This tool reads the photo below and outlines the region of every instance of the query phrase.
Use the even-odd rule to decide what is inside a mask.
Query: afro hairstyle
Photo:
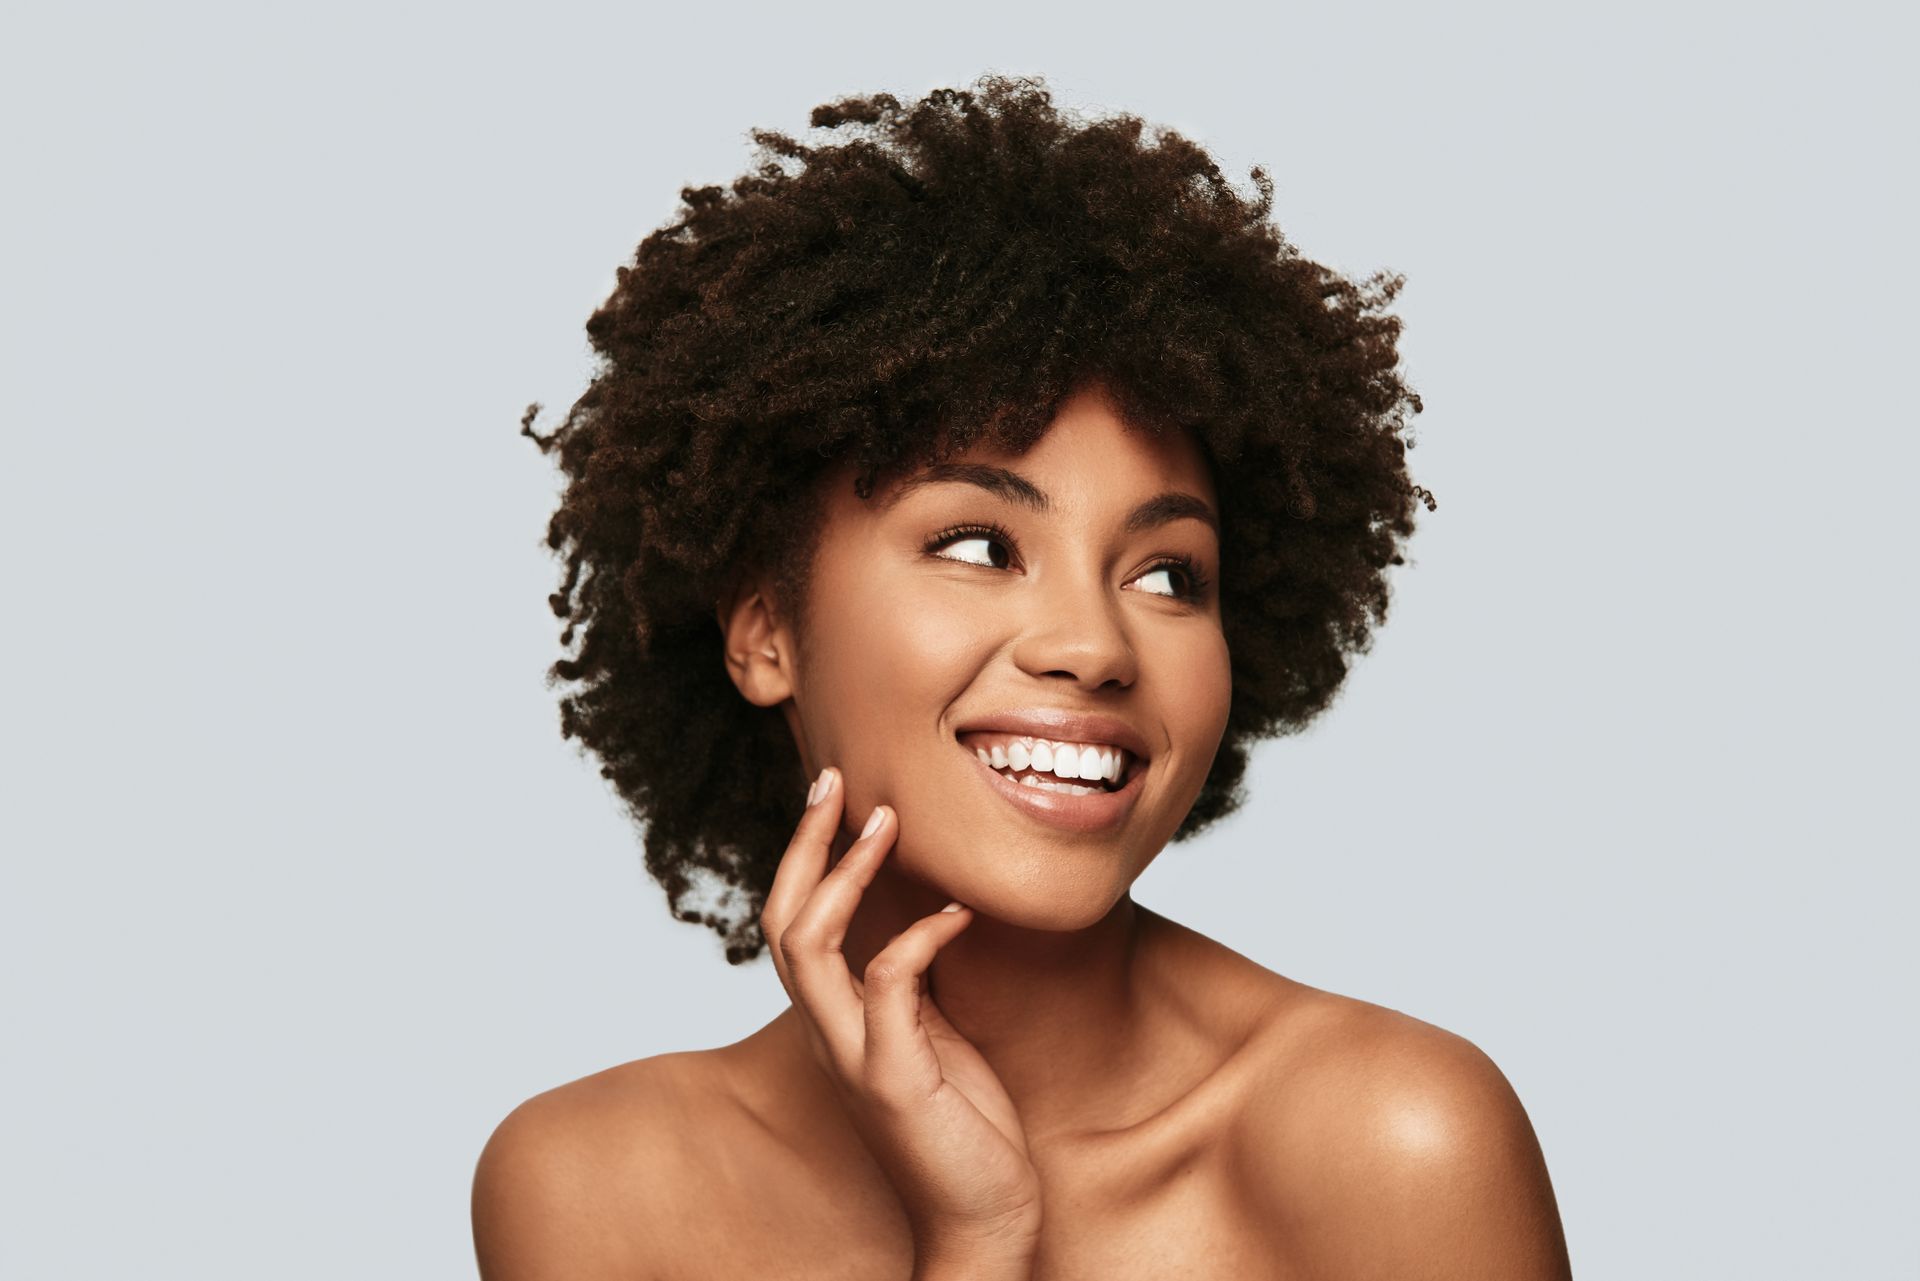
[[[543,438],[529,405],[520,427],[566,476],[545,544],[564,559],[564,582],[548,603],[565,625],[547,685],[561,684],[560,732],[591,753],[644,837],[645,867],[664,889],[674,918],[714,928],[732,965],[755,958],[766,944],[757,916],[804,804],[807,779],[783,714],[742,699],[723,666],[717,604],[743,571],[768,575],[783,614],[802,619],[826,476],[848,474],[863,501],[880,481],[987,442],[1021,454],[1043,435],[1059,404],[1085,382],[1100,382],[1130,427],[1193,433],[1214,469],[1221,506],[1220,608],[1233,673],[1229,721],[1208,778],[1173,839],[1182,842],[1241,805],[1251,742],[1301,730],[1328,704],[1388,608],[1387,567],[1402,564],[1416,503],[1436,503],[1406,472],[1407,418],[1422,402],[1396,371],[1400,321],[1386,310],[1405,280],[1384,270],[1357,282],[1301,256],[1271,221],[1272,180],[1253,167],[1254,196],[1239,194],[1200,145],[1125,113],[1090,119],[1058,110],[1040,78],[984,75],[968,90],[938,89],[907,105],[885,93],[835,100],[811,111],[811,140],[754,129],[755,164],[728,186],[683,187],[675,218],[645,237],[586,326],[598,370],[562,422]]]

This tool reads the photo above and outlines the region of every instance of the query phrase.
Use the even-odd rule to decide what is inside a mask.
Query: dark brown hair
[[[548,683],[573,682],[560,704],[562,733],[588,748],[644,833],[645,860],[677,918],[714,927],[736,965],[760,953],[759,911],[808,786],[783,715],[743,699],[723,668],[715,601],[746,569],[772,574],[780,607],[804,619],[808,567],[819,535],[821,478],[852,463],[863,499],[881,478],[990,440],[1019,453],[1039,439],[1063,398],[1097,379],[1130,425],[1194,434],[1213,465],[1222,509],[1221,609],[1234,680],[1229,723],[1208,779],[1173,840],[1184,840],[1239,806],[1250,742],[1302,729],[1331,699],[1388,608],[1387,566],[1400,564],[1416,501],[1434,502],[1406,473],[1406,415],[1422,403],[1396,371],[1400,321],[1385,311],[1404,279],[1381,271],[1358,283],[1300,256],[1271,220],[1272,181],[1254,167],[1255,197],[1237,193],[1202,147],[1124,113],[1090,121],[1058,110],[1040,79],[982,76],[970,90],[939,89],[906,106],[888,94],[843,99],[813,109],[814,142],[756,129],[756,165],[729,185],[683,188],[678,216],[646,237],[587,326],[600,368],[561,424],[543,439],[530,405],[521,430],[558,459],[568,483],[545,540],[566,559],[563,586],[548,599],[576,653],[552,664]],[[689,903],[699,876],[720,892],[718,904]]]

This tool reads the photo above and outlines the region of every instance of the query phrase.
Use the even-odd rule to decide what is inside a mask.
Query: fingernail
[[[863,839],[874,834],[882,824],[884,816],[883,811],[877,806],[866,823],[861,835]]]
[[[830,767],[823,769],[810,787],[807,805],[811,807],[821,801],[830,793],[832,786],[832,776]]]
[[[810,784],[807,795],[806,804],[809,808],[816,804],[819,798],[821,778],[817,776]]]
[[[961,909],[962,904],[954,900],[941,909],[941,913],[948,913],[955,912]]]

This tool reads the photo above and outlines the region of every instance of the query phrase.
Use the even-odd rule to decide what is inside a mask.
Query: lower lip
[[[1118,790],[1075,795],[1017,783],[979,759],[972,748],[959,744],[977,770],[984,775],[989,785],[1011,804],[1037,819],[1067,830],[1083,832],[1101,831],[1120,825],[1129,814],[1139,794],[1145,766],[1138,766]]]

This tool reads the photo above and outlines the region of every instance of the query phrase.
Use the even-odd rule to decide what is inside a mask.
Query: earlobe
[[[723,641],[723,656],[727,671],[742,695],[757,706],[770,707],[785,702],[793,693],[787,635],[770,604],[768,593],[759,585],[746,584],[721,599],[716,610]]]

